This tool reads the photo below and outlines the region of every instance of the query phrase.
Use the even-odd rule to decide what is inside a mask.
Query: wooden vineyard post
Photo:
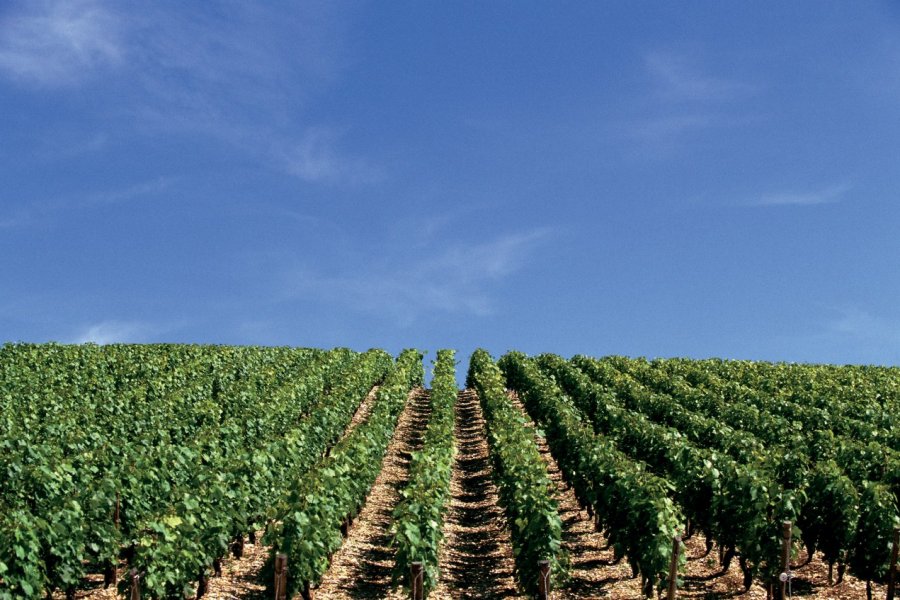
[[[411,572],[411,596],[412,600],[424,600],[424,576],[423,563],[419,561],[411,562],[410,570]]]
[[[777,597],[780,599],[786,598],[792,575],[790,569],[790,558],[792,527],[792,522],[787,520],[782,523],[783,533],[783,538],[782,559],[783,571],[779,578],[780,595]]]
[[[140,587],[140,576],[135,568],[132,568],[130,571],[131,587],[130,600],[141,600]]]
[[[278,553],[275,562],[275,580],[274,584],[275,600],[287,600],[287,555],[283,553]]]
[[[673,548],[672,557],[670,563],[666,600],[675,600],[676,594],[679,557],[681,550],[681,536],[673,536]]]
[[[538,563],[539,576],[538,585],[538,600],[548,600],[550,592],[550,562],[547,560],[540,560]]]
[[[205,566],[200,571],[198,579],[198,586],[196,596],[196,600],[199,600],[208,593],[208,581]]]
[[[894,528],[893,537],[893,544],[890,565],[890,569],[888,573],[888,583],[887,600],[895,600],[897,579],[898,549],[900,546],[900,527]]]
[[[111,585],[115,587],[117,584],[117,575],[116,564],[111,560],[109,560],[104,569],[104,589],[108,589]]]
[[[109,560],[104,569],[104,589],[107,589],[111,585],[116,588],[117,582],[117,572],[116,565],[114,560]],[[118,491],[116,491],[113,518],[114,527],[119,531],[120,525],[120,496]]]

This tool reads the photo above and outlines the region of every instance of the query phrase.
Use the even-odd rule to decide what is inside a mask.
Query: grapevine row
[[[550,480],[534,439],[534,431],[527,426],[523,415],[512,403],[506,393],[503,375],[486,350],[478,349],[471,356],[466,386],[476,389],[485,416],[490,452],[494,465],[494,474],[501,502],[507,514],[510,525],[517,580],[526,593],[535,594],[538,590],[538,581],[534,574],[539,560],[547,560],[555,578],[561,581],[566,576],[565,559],[561,546],[562,525]]]
[[[407,575],[413,562],[421,562],[424,570],[424,591],[426,595],[436,585],[438,578],[438,551],[442,537],[442,527],[450,493],[450,482],[455,452],[454,431],[457,391],[454,350],[441,350],[437,353],[430,397],[431,413],[424,436],[422,451],[412,455],[409,483],[402,492],[402,500],[395,510],[392,528],[394,532],[394,543],[397,547],[394,572],[395,580]]]
[[[424,377],[421,354],[414,350],[405,350],[398,358],[396,364],[377,393],[375,403],[366,421],[357,426],[333,448],[329,455],[299,480],[294,481],[289,495],[277,508],[278,523],[267,533],[267,541],[273,544],[273,552],[287,554],[290,566],[287,588],[289,597],[299,590],[306,590],[320,582],[329,565],[331,556],[342,544],[342,524],[357,514],[380,470],[383,457],[401,412],[405,405],[411,389],[422,384]]]
[[[384,374],[385,353],[368,353],[356,360],[347,350],[330,353],[303,351],[297,360],[281,361],[289,366],[302,367],[303,376],[290,379],[266,361],[213,368],[218,352],[198,351],[184,364],[167,357],[172,370],[160,369],[161,385],[149,384],[119,394],[112,410],[98,398],[99,423],[121,433],[126,440],[113,446],[116,436],[101,436],[103,430],[86,430],[103,445],[79,447],[73,443],[58,445],[27,443],[30,451],[47,447],[64,456],[37,469],[28,469],[30,487],[24,504],[4,490],[12,509],[4,512],[0,549],[7,559],[0,594],[31,598],[52,587],[72,588],[84,574],[83,558],[113,573],[121,549],[130,565],[140,570],[142,590],[152,597],[184,593],[226,549],[231,540],[259,524],[283,474],[312,463],[339,434],[363,394]],[[126,426],[133,412],[144,411],[138,425],[157,422],[152,446],[141,438],[141,428],[129,436]],[[58,431],[73,431],[59,409],[45,412],[47,429],[59,421]],[[329,417],[343,404],[347,419]],[[262,403],[259,394],[266,393],[270,402]],[[37,482],[34,473],[45,475]],[[189,384],[191,372],[198,376]]]
[[[508,353],[502,357],[499,363],[511,388],[517,389],[528,412],[546,433],[551,452],[582,503],[597,517],[597,525],[603,529],[617,556],[625,556],[632,565],[633,572],[642,576],[642,590],[647,597],[652,596],[653,583],[657,583],[660,589],[665,586],[672,555],[672,539],[684,530],[684,518],[668,496],[671,484],[664,479],[647,472],[644,465],[623,455],[605,438],[594,433],[556,384],[541,375],[536,366],[519,353]]]
[[[830,574],[834,563],[838,564],[840,577],[846,563],[858,578],[868,581],[883,581],[887,571],[888,554],[883,550],[890,542],[891,532],[897,521],[892,495],[888,487],[866,480],[859,470],[845,469],[824,453],[833,452],[826,443],[811,443],[808,436],[815,440],[820,431],[813,428],[811,423],[801,431],[792,431],[791,423],[783,421],[775,411],[763,412],[751,405],[722,404],[723,393],[707,393],[687,386],[677,378],[654,377],[639,361],[617,358],[612,361],[624,372],[633,372],[654,383],[657,389],[664,389],[684,405],[704,409],[703,414],[716,414],[730,423],[747,427],[755,433],[763,435],[773,454],[782,463],[777,473],[782,483],[799,493],[798,497],[802,502],[796,521],[810,557],[817,548],[823,550]],[[598,381],[616,384],[620,393],[630,398],[647,393],[636,383],[631,384],[609,372],[610,366],[604,362],[577,356],[573,362]],[[841,447],[852,450],[860,445],[848,439]],[[726,386],[731,391],[740,385],[730,381]],[[807,454],[807,448],[820,449],[817,454]],[[782,402],[778,400],[763,400],[759,401],[771,404]],[[854,482],[847,476],[852,473]],[[707,384],[714,379],[706,378]]]
[[[693,444],[676,429],[652,422],[642,414],[630,411],[621,404],[614,390],[595,383],[582,373],[572,368],[570,376],[560,382],[576,405],[597,431],[611,439],[628,456],[646,463],[652,471],[672,482],[674,488],[672,493],[695,527],[705,533],[708,540],[715,539],[725,550],[725,569],[735,553],[739,554],[745,587],[749,588],[753,579],[759,577],[767,586],[780,572],[781,525],[782,520],[795,520],[800,501],[796,493],[777,484],[773,466],[762,457],[748,463],[740,463],[728,456]]]

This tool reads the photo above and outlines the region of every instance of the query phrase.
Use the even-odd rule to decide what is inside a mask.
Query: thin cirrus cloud
[[[0,13],[0,75],[16,82],[51,88],[81,86],[93,91],[105,121],[116,128],[118,141],[133,135],[166,143],[175,134],[212,139],[264,166],[271,166],[309,183],[365,184],[382,180],[383,171],[364,158],[339,149],[340,136],[332,129],[314,126],[305,120],[305,106],[337,80],[347,64],[344,55],[347,21],[352,20],[345,5],[339,2],[311,2],[289,12],[264,5],[228,4],[227,10],[215,11],[188,7],[176,11],[159,4],[148,4],[132,14],[109,0],[44,0],[31,4],[15,4]],[[84,150],[103,149],[107,138],[101,134],[102,143],[84,143]],[[70,147],[72,139],[50,141],[50,148]],[[100,70],[108,71],[109,77],[93,77]],[[117,99],[113,105],[103,104],[106,97]]]
[[[680,148],[691,135],[743,125],[758,120],[758,116],[750,115],[738,107],[742,101],[758,92],[757,86],[735,79],[724,78],[709,74],[698,65],[699,61],[680,54],[669,52],[648,52],[643,55],[643,66],[647,84],[646,90],[635,104],[642,107],[642,114],[636,119],[628,120],[629,135],[641,144],[644,154],[657,155],[670,155],[672,151]]]
[[[259,137],[266,139],[273,128],[286,128],[308,97],[335,79],[342,69],[341,51],[341,28],[334,23],[340,18],[335,11],[320,9],[313,4],[288,14],[259,5],[236,4],[223,14],[211,16],[209,12],[189,9],[174,13],[158,9],[147,10],[135,24],[131,44],[139,68],[133,74],[146,94],[136,108],[146,125],[168,133],[172,129],[205,132],[242,143],[262,126],[266,131]]]
[[[159,177],[120,187],[41,201],[30,202],[9,213],[0,216],[0,229],[13,229],[36,225],[46,225],[54,223],[65,215],[75,211],[92,209],[151,198],[169,190],[178,180],[171,177]]]
[[[168,190],[176,183],[177,179],[173,177],[162,176],[116,189],[103,191],[89,194],[80,202],[80,206],[87,207],[125,202],[154,195]]]
[[[344,69],[345,22],[350,20],[342,3],[311,2],[293,11],[278,10],[262,4],[238,3],[215,17],[202,10],[185,10],[172,15],[162,10],[150,10],[134,28],[133,52],[142,68],[134,75],[145,94],[130,106],[142,132],[151,136],[188,135],[215,139],[259,164],[274,168],[307,182],[366,181],[377,178],[376,170],[363,159],[351,157],[337,150],[337,136],[325,128],[311,126],[305,117],[307,104],[337,80]]]
[[[97,69],[121,64],[124,54],[122,21],[115,13],[98,2],[90,0],[75,0],[64,2],[43,1],[24,4],[22,10],[9,12],[0,18],[0,71],[12,78],[46,86],[73,85]]]
[[[226,17],[211,18],[207,12],[191,10],[172,11],[150,3],[132,15],[120,10],[123,5],[105,0],[40,0],[13,4],[0,13],[0,70],[7,75],[46,84],[67,84],[80,82],[94,69],[105,66],[120,66],[123,77],[141,82],[145,92],[179,92],[171,101],[184,103],[195,92],[214,100],[205,90],[225,95],[224,101],[236,101],[235,94],[250,95],[247,100],[258,101],[261,96],[279,95],[279,101],[295,94],[297,81],[311,88],[315,81],[331,81],[342,66],[338,8],[312,3],[289,15],[261,6],[231,5]]]
[[[750,202],[751,205],[760,206],[808,206],[837,203],[842,200],[853,187],[848,184],[841,184],[810,191],[784,191],[765,194]]]
[[[324,128],[311,128],[294,144],[279,153],[285,170],[305,181],[313,183],[342,183],[352,185],[376,183],[384,179],[384,171],[365,158],[353,156],[338,151],[339,135],[334,131]]]
[[[656,118],[649,118],[636,123],[633,129],[633,134],[639,138],[651,142],[673,138],[690,131],[707,129],[727,125],[728,121],[720,117],[709,114],[682,114],[664,116]]]
[[[648,73],[653,79],[658,95],[666,101],[708,102],[738,99],[756,92],[756,87],[742,81],[718,77],[705,73],[685,56],[670,53],[652,52],[645,55],[644,64]]]
[[[301,268],[289,276],[289,291],[284,300],[289,301],[314,297],[327,302],[339,302],[357,312],[388,316],[400,325],[411,325],[424,315],[439,313],[460,313],[484,316],[494,313],[496,288],[504,280],[523,267],[532,253],[551,233],[548,229],[537,229],[532,231],[505,235],[486,242],[450,245],[433,255],[424,257],[413,255],[409,258],[390,261],[390,265],[376,266],[361,272],[327,275],[309,268]]]

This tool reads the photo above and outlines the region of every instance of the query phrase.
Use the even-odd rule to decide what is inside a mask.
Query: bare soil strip
[[[715,544],[707,557],[701,558],[705,552],[705,537],[698,534],[685,542],[688,557],[684,588],[678,592],[678,598],[694,598],[706,600],[732,599],[737,600],[765,600],[766,592],[762,584],[756,581],[746,593],[743,588],[743,576],[736,557],[726,574],[721,574],[721,567],[718,560],[719,550]],[[805,549],[793,562],[792,596],[820,600],[866,600],[866,584],[846,572],[841,584],[828,586],[828,567],[819,553],[810,564],[804,565],[807,555]],[[873,598],[884,598],[886,593],[886,586],[873,584]],[[835,580],[837,577],[837,567],[835,567]]]
[[[267,593],[267,582],[262,581],[261,572],[271,552],[271,547],[260,543],[265,530],[259,530],[256,535],[257,543],[251,544],[245,541],[242,558],[236,559],[230,556],[222,562],[222,577],[210,577],[208,585],[208,593],[203,598],[213,600],[268,600],[271,596],[271,592]]]
[[[439,584],[429,597],[436,599],[467,599],[520,598],[513,577],[514,562],[510,537],[504,513],[498,502],[498,491],[491,477],[492,471],[484,421],[477,394],[472,390],[464,390],[458,395],[455,433],[457,444],[457,453],[451,480],[451,499],[444,523],[444,539],[439,566],[441,575]]]
[[[563,525],[563,547],[569,555],[570,565],[569,580],[560,587],[554,586],[553,599],[572,598],[595,599],[603,598],[640,599],[640,580],[631,578],[631,569],[625,560],[614,565],[613,549],[607,547],[607,540],[603,534],[595,530],[593,520],[581,507],[571,487],[567,484],[557,463],[550,452],[546,439],[536,434],[535,439],[541,455],[547,465],[548,475],[557,487],[555,495]],[[527,415],[515,392],[511,391],[509,395],[514,404]]]
[[[75,592],[75,598],[79,600],[83,599],[98,600],[113,600],[117,598],[116,589],[113,585],[106,589],[103,588],[103,574],[91,573],[84,578]],[[63,600],[67,597],[64,590],[55,590],[52,595],[53,600]],[[122,577],[124,571],[120,569],[118,572],[119,577]]]
[[[384,458],[380,472],[362,510],[350,528],[343,545],[333,556],[331,566],[315,593],[316,600],[403,598],[391,590],[391,576],[395,551],[390,545],[392,537],[390,530],[393,510],[400,500],[400,492],[408,480],[411,453],[421,448],[422,436],[427,425],[430,408],[429,394],[424,389],[413,390],[402,413]]]

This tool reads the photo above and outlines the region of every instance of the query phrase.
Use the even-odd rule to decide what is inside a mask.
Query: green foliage
[[[750,453],[745,461],[739,462],[727,455],[692,442],[677,429],[653,421],[633,408],[667,402],[665,398],[657,397],[606,362],[578,356],[569,363],[542,357],[548,371],[557,374],[563,387],[597,431],[611,439],[619,450],[634,459],[645,462],[651,471],[668,479],[674,497],[696,527],[725,548],[737,550],[741,555],[746,578],[759,577],[767,582],[780,572],[780,525],[783,520],[794,520],[804,497],[801,491],[785,489],[778,482],[777,468],[781,463],[760,449]]]
[[[860,492],[860,502],[859,523],[850,558],[850,567],[855,576],[863,580],[883,583],[889,570],[889,562],[894,528],[900,526],[900,517],[898,517],[894,496],[887,487],[876,483],[865,482]]]
[[[304,349],[191,346],[97,346],[20,345],[3,347],[0,365],[0,402],[5,403],[0,422],[1,472],[8,477],[1,487],[0,557],[16,556],[0,565],[0,597],[39,597],[49,590],[76,586],[86,567],[96,569],[114,563],[123,549],[134,567],[143,573],[141,590],[149,597],[182,596],[216,557],[224,555],[231,540],[260,525],[267,508],[283,493],[290,475],[305,472],[338,437],[364,394],[384,375],[391,359],[381,351],[358,355],[342,348],[330,352]],[[112,521],[118,499],[121,522]]]
[[[510,523],[517,578],[521,587],[530,595],[537,591],[537,564],[539,560],[548,560],[555,579],[561,581],[565,579],[567,571],[565,554],[561,547],[562,525],[556,502],[553,497],[553,486],[547,474],[546,466],[541,458],[534,438],[535,432],[527,426],[525,418],[506,395],[503,375],[488,353],[480,348],[471,356],[468,380],[477,391],[484,413],[487,426],[490,451],[495,467],[494,473],[501,501],[506,511]]]
[[[817,549],[822,551],[826,561],[832,566],[835,562],[846,563],[854,539],[859,517],[859,495],[853,483],[843,472],[834,461],[826,461],[816,465],[811,474],[808,493],[809,502],[800,513],[799,522],[803,532],[803,540],[810,555]]]
[[[877,500],[873,495],[858,492],[871,481],[883,482],[896,496],[900,495],[900,456],[893,447],[899,429],[881,416],[887,406],[896,406],[898,384],[895,369],[817,365],[789,365],[733,361],[668,359],[650,363],[618,358],[613,362],[659,389],[666,389],[683,406],[751,432],[766,443],[775,459],[769,461],[777,470],[776,477],[787,488],[802,491],[806,497],[797,518],[806,547],[821,549],[829,562],[845,563],[853,550],[853,539],[863,539],[863,521],[857,521],[860,512],[877,513],[878,508],[867,505]],[[858,575],[878,569],[874,563],[864,566],[866,560],[877,561],[877,553],[864,560],[859,552],[851,570]],[[804,464],[811,465],[812,471],[805,475],[800,468]],[[872,420],[865,424],[857,420],[857,416]],[[774,544],[778,536],[773,533],[770,538]],[[578,359],[585,365],[590,359]]]
[[[528,411],[545,432],[554,457],[582,503],[590,507],[598,517],[618,555],[625,555],[635,570],[643,575],[643,588],[648,595],[654,582],[664,587],[672,555],[673,538],[684,530],[684,518],[669,496],[672,487],[669,482],[646,471],[643,464],[629,459],[615,448],[606,437],[595,434],[590,425],[584,422],[578,411],[552,380],[542,375],[535,364],[520,353],[512,352],[503,356],[499,363],[511,388],[516,389]],[[681,554],[681,568],[686,558]]]
[[[424,581],[426,595],[436,585],[438,578],[438,551],[442,536],[443,519],[450,495],[450,482],[455,452],[454,434],[455,416],[455,407],[458,391],[456,386],[455,363],[455,354],[453,350],[441,350],[437,352],[431,394],[431,414],[423,439],[423,450],[412,455],[409,482],[402,492],[402,500],[395,510],[392,529],[397,550],[394,571],[395,581],[404,581],[408,576],[412,562],[419,561],[423,563],[425,577]]]
[[[291,594],[307,583],[317,585],[328,566],[330,556],[342,544],[341,525],[349,518],[357,514],[380,470],[383,457],[401,412],[413,387],[421,383],[424,376],[421,354],[414,350],[405,350],[398,358],[395,366],[378,390],[374,405],[366,421],[358,425],[333,448],[331,452],[310,471],[292,482],[291,492],[279,506],[276,515],[281,522],[271,529],[267,539],[273,545],[273,553],[287,553],[290,565],[288,587]]]
[[[87,572],[96,572],[126,556],[141,573],[145,597],[182,597],[237,537],[280,518],[285,528],[272,533],[291,554],[293,584],[317,580],[340,539],[340,523],[355,512],[368,491],[410,386],[423,384],[424,370],[418,352],[404,352],[395,364],[385,352],[185,345],[112,345],[6,344],[0,348],[0,600],[42,597],[77,585]],[[643,572],[657,578],[666,553],[661,540],[680,524],[681,508],[695,526],[741,554],[749,573],[764,580],[778,574],[782,518],[796,521],[795,536],[863,579],[883,579],[900,495],[900,379],[897,368],[778,364],[747,361],[560,358],[549,354],[531,360],[513,352],[500,361],[583,504],[596,511],[618,551]],[[504,378],[486,351],[472,356],[466,384],[477,389],[486,414],[501,500],[509,512],[520,579],[529,590],[537,558],[553,559],[556,580],[566,562],[559,549],[560,524],[544,467],[534,447],[534,432],[504,394]],[[394,524],[398,574],[414,559],[425,562],[428,589],[437,579],[436,558],[453,455],[453,353],[440,351],[435,370],[432,416]],[[381,381],[385,382],[370,418],[337,445],[362,398]]]

